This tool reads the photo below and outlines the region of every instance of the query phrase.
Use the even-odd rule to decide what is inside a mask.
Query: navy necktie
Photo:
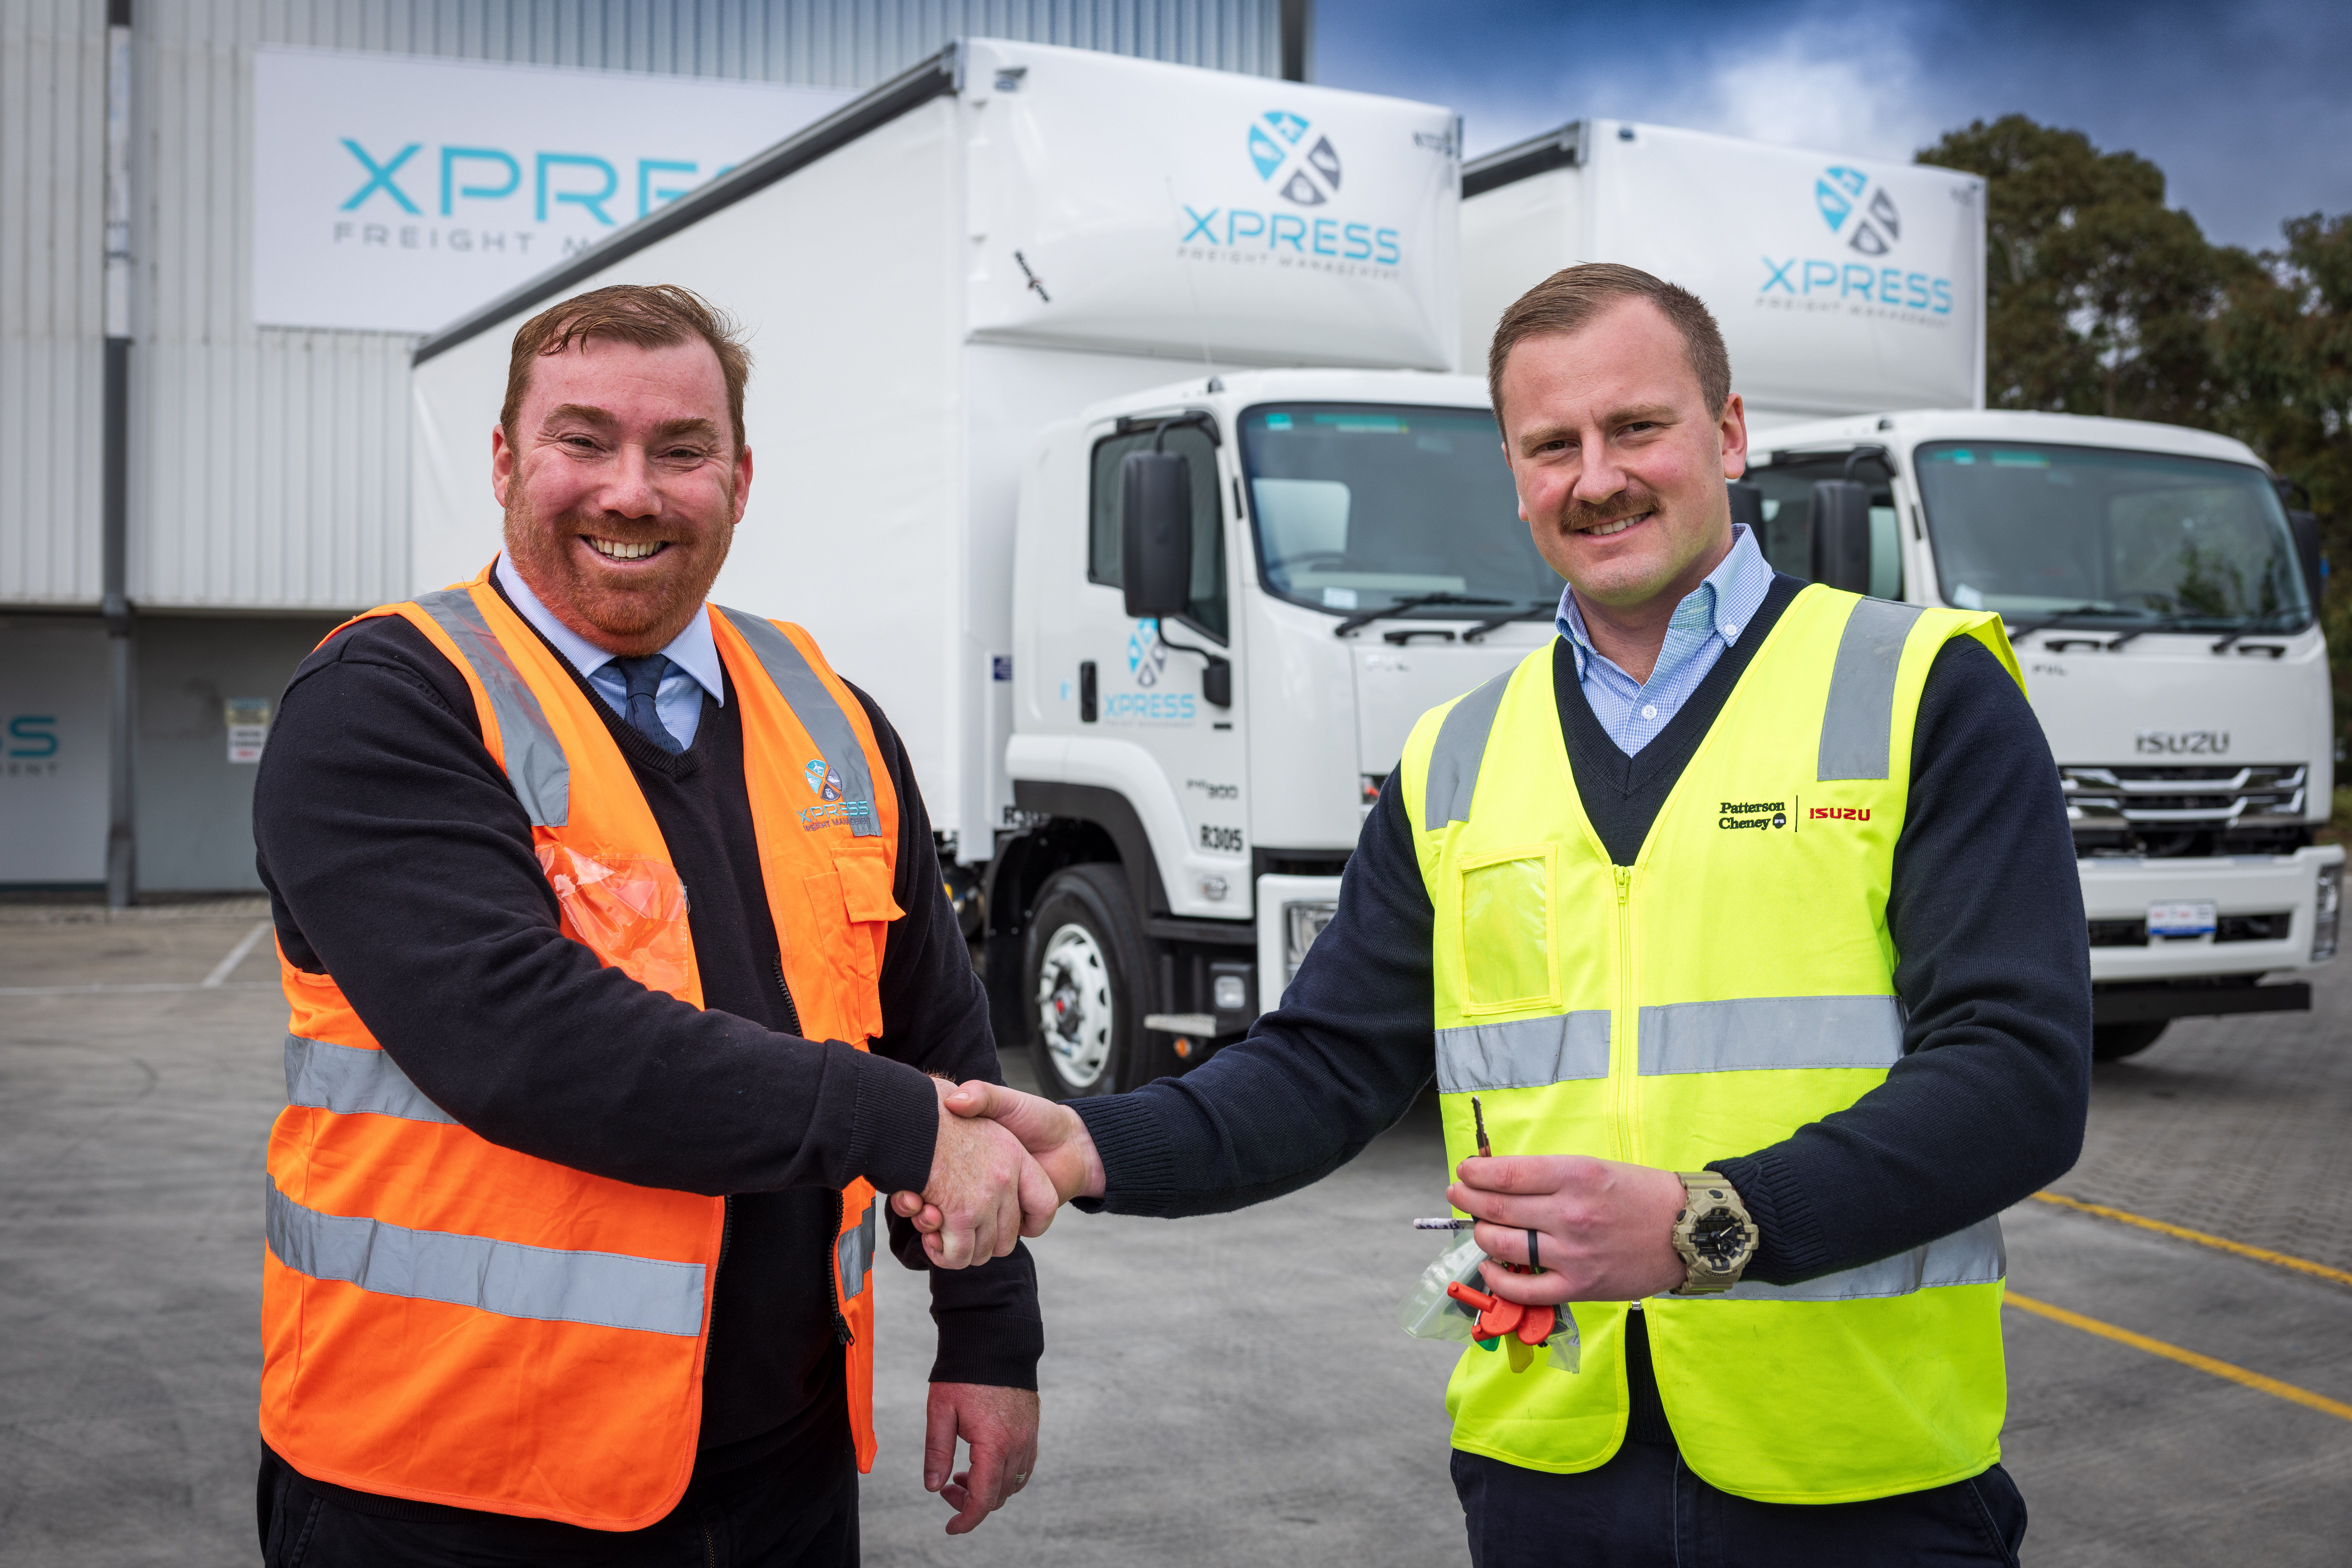
[[[656,700],[661,682],[672,666],[666,657],[656,654],[633,658],[617,658],[614,661],[625,677],[626,690],[625,718],[631,726],[668,754],[678,754],[684,750],[680,742],[662,723]]]

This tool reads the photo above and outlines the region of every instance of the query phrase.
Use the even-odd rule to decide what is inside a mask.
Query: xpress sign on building
[[[255,174],[254,314],[259,324],[426,332],[559,263],[848,100],[852,94],[830,89],[313,50],[260,48],[254,57]]]

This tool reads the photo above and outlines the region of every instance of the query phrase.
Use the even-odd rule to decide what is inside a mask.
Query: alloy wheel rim
[[[1041,953],[1036,988],[1041,1033],[1056,1076],[1072,1090],[1092,1088],[1102,1077],[1109,1062],[1116,1013],[1108,962],[1094,932],[1074,922],[1055,930]]]

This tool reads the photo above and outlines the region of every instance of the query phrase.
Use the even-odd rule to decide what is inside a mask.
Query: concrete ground
[[[250,1563],[261,1152],[281,1090],[279,1005],[267,940],[224,967],[260,916],[253,903],[230,903],[63,925],[0,907],[0,1564]],[[885,1262],[879,1280],[881,1457],[863,1492],[868,1560],[897,1564],[1297,1563],[1420,1564],[1464,1560],[1440,1393],[1452,1350],[1402,1338],[1393,1305],[1434,1247],[1402,1223],[1443,1202],[1435,1119],[1423,1108],[1331,1180],[1257,1211],[1172,1224],[1066,1214],[1036,1247],[1048,1331],[1041,1463],[1030,1489],[969,1539],[940,1534],[949,1510],[919,1489],[922,1398],[930,1333],[920,1283]],[[2006,1458],[2032,1510],[2026,1560],[2036,1564],[2338,1563],[2352,1552],[2352,1420],[2013,1306]],[[2325,972],[2315,1014],[2183,1024],[2139,1058],[2098,1068],[2087,1153],[2056,1192],[2352,1271],[2352,967]],[[2040,1202],[2009,1216],[2014,1294],[2352,1408],[2352,1287]]]

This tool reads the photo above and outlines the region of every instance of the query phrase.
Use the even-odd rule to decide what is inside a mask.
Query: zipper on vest
[[[1612,1068],[1616,1076],[1616,1120],[1620,1158],[1635,1163],[1641,1159],[1634,1122],[1634,1091],[1638,1077],[1638,1053],[1636,989],[1633,961],[1630,896],[1633,868],[1614,866],[1619,945],[1617,1016],[1612,1023],[1612,1037],[1627,1044],[1622,1066],[1613,1048]]]
[[[839,1249],[842,1228],[846,1217],[846,1194],[835,1191],[836,1213],[834,1238],[828,1250],[827,1271],[833,1294],[834,1323],[837,1342],[845,1348],[853,1342],[854,1335],[845,1313],[845,1302],[842,1296],[839,1270]]]
[[[789,1032],[796,1036],[803,1035],[801,1019],[785,974],[779,949],[774,967],[774,978],[784,1001]]]

